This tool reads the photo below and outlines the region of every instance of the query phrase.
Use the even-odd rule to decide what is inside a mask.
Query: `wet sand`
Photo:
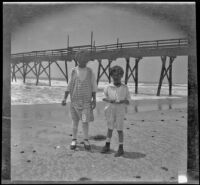
[[[98,102],[97,107],[94,112],[95,121],[90,124],[90,141],[92,148],[91,152],[85,151],[82,143],[83,139],[82,128],[81,123],[79,123],[78,139],[78,148],[74,151],[70,150],[69,146],[72,137],[71,126],[71,120],[69,114],[69,104],[65,108],[59,104],[37,105],[15,105],[11,107],[12,112],[11,129],[11,179],[15,181],[78,181],[82,182],[89,181],[119,181],[136,182],[140,181],[145,182],[177,182],[179,174],[186,174],[187,166],[187,98],[182,99],[154,100],[137,101],[131,102],[129,109],[124,125],[124,146],[125,154],[121,157],[115,158],[114,155],[118,147],[118,139],[116,130],[113,133],[113,137],[111,143],[111,152],[107,154],[101,154],[100,151],[105,142],[106,129],[107,129],[103,111],[105,104],[104,102]]]

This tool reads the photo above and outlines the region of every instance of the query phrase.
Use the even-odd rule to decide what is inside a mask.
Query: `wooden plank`
[[[111,77],[110,72],[112,60],[109,60],[108,63],[108,74],[109,72],[108,77],[109,83],[111,83]]]
[[[141,58],[136,58],[135,61],[135,94],[139,93],[138,92],[138,65]]]
[[[126,58],[126,66],[125,79],[125,84],[129,83],[128,82],[128,78],[129,66],[130,61],[129,58]]]
[[[36,75],[35,71],[33,71],[34,65],[31,67],[30,66],[28,63],[27,64],[29,67],[30,68],[28,72],[27,70],[27,74],[30,72],[32,72]]]
[[[98,66],[97,79],[97,85],[98,85],[100,78],[101,64],[101,60],[98,60],[99,65]]]
[[[51,67],[50,69],[51,65],[51,61],[49,61],[49,86],[51,86]]]
[[[36,74],[37,74],[36,77],[36,85],[38,85],[39,81],[40,72],[41,66],[41,62],[37,63],[39,64],[39,67]],[[36,67],[37,67],[37,66],[36,65]]]
[[[176,57],[170,57],[169,64],[169,96],[173,95],[172,94],[172,64],[175,58]]]
[[[103,71],[102,72],[99,78],[101,78],[101,77],[105,72],[105,74],[109,80],[109,76],[106,71],[109,67],[109,64],[106,64],[108,65],[104,68],[105,67],[101,64],[100,64]]]
[[[66,77],[67,77],[66,80],[68,84],[68,70],[67,61],[65,61],[65,65]]]
[[[66,75],[58,63],[55,61],[56,65],[57,65],[64,76],[67,81],[67,76]]]

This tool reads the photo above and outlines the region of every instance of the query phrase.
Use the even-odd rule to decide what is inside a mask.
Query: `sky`
[[[162,17],[149,16],[135,9],[129,8],[129,4],[123,5],[114,5],[95,4],[91,5],[83,4],[75,4],[65,8],[60,11],[50,12],[42,16],[38,17],[27,23],[17,28],[12,35],[11,42],[11,53],[24,52],[46,49],[52,49],[67,48],[67,36],[69,35],[69,46],[85,45],[90,44],[91,31],[93,31],[93,38],[95,41],[95,45],[109,44],[116,43],[118,37],[120,42],[128,42],[152,40],[180,38],[186,37],[185,33],[178,27]],[[144,57],[139,63],[139,81],[158,82],[161,69],[161,57]],[[174,83],[187,83],[187,56],[178,56],[174,61],[172,74]],[[63,77],[57,66],[53,64],[51,69],[53,77]],[[90,61],[87,65],[94,70],[96,74],[98,63],[95,61]],[[114,65],[120,65],[125,68],[125,59],[118,59],[111,64]],[[73,62],[68,62],[68,67],[69,73],[74,64]],[[131,58],[132,67],[134,64],[134,58]],[[59,64],[64,67],[63,61],[59,61]],[[103,62],[106,64],[106,60]],[[44,74],[40,76],[46,76]],[[106,79],[104,75],[103,79]]]

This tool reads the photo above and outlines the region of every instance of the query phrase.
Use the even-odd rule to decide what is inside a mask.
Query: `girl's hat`
[[[122,75],[123,77],[124,72],[123,68],[117,65],[115,66],[113,66],[110,70],[110,74],[112,77],[113,72],[114,73],[117,74],[115,73]]]
[[[81,50],[77,51],[77,53],[75,55],[75,60],[84,62],[88,62],[90,60],[89,55],[90,57],[90,52],[89,51],[85,49],[86,50]]]

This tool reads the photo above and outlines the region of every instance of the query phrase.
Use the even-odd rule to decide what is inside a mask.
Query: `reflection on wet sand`
[[[128,111],[131,112],[135,113],[149,111],[160,110],[158,111],[164,110],[168,110],[180,108],[187,108],[187,102],[185,101],[181,101],[179,102],[175,101],[168,99],[170,100],[160,101],[160,100],[152,102],[144,103],[138,102],[134,102],[128,107]],[[97,106],[95,110],[95,111],[97,115],[101,115],[103,113],[104,107],[102,110],[102,106]],[[104,102],[100,102],[105,105],[104,106],[105,108],[106,104]]]

